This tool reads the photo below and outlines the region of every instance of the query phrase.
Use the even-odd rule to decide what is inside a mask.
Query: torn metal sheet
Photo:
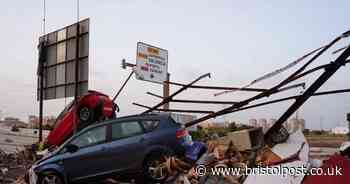
[[[309,151],[310,149],[306,139],[301,130],[299,130],[292,134],[291,134],[285,143],[278,144],[273,147],[272,150],[272,151],[283,159],[290,157],[298,151],[304,143],[306,143],[303,147],[300,152],[299,157],[301,161],[308,162],[309,160]]]
[[[288,140],[284,143],[278,144],[274,146],[271,150],[274,154],[278,155],[282,159],[278,162],[282,163],[284,159],[286,161],[282,164],[274,165],[269,167],[277,169],[278,168],[284,168],[293,170],[295,168],[307,170],[310,166],[309,161],[309,146],[306,142],[305,138],[301,131],[299,130],[289,136]],[[305,176],[305,172],[301,173],[292,173],[267,175],[268,174],[254,175],[249,175],[244,182],[244,184],[262,184],[266,183],[279,184],[285,183],[292,184],[300,184]],[[297,159],[289,159],[295,155],[299,155]]]

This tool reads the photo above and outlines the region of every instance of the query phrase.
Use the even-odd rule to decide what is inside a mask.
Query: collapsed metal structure
[[[281,130],[283,123],[301,107],[310,97],[340,93],[350,92],[350,89],[346,89],[318,92],[316,91],[331,77],[337,72],[340,67],[350,62],[347,58],[350,56],[350,45],[334,51],[333,54],[343,51],[342,52],[335,61],[307,70],[306,69],[309,65],[342,39],[350,36],[350,31],[347,31],[336,38],[328,44],[305,55],[297,60],[300,61],[313,54],[315,55],[310,59],[301,67],[281,82],[271,88],[267,89],[243,87],[244,88],[231,87],[209,86],[194,85],[199,81],[207,77],[210,77],[210,73],[204,74],[188,84],[184,84],[172,82],[166,82],[172,85],[182,87],[168,97],[163,97],[147,91],[147,94],[161,99],[162,101],[155,106],[151,107],[136,103],[132,104],[148,109],[144,113],[149,113],[153,111],[179,112],[192,113],[201,113],[206,115],[185,124],[186,128],[202,122],[206,120],[227,114],[267,105],[290,100],[294,100],[294,102],[265,134],[264,139],[266,143],[275,143],[274,138]],[[259,92],[259,94],[241,101],[219,101],[197,100],[174,99],[174,97],[189,88],[217,90],[236,90],[250,92]],[[230,106],[215,112],[210,111],[175,109],[162,109],[161,106],[171,102],[182,103],[205,104],[225,104]],[[302,86],[305,90],[302,94],[250,105],[251,102],[276,94],[280,92],[295,88]],[[306,89],[305,88],[305,83],[301,83],[288,86],[286,85],[315,72],[320,70],[324,70],[322,74]]]

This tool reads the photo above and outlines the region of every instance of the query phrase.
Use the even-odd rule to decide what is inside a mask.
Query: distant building
[[[331,132],[334,134],[345,134],[349,133],[349,128],[348,127],[344,127],[338,126],[339,127],[335,127],[331,129]]]
[[[298,130],[299,130],[303,131],[305,128],[305,120],[303,119],[299,119],[294,118],[290,119],[286,124],[288,125],[286,127],[289,132],[294,132]]]
[[[249,126],[256,127],[258,127],[258,123],[257,119],[250,119],[249,122]]]
[[[0,121],[0,127],[6,128],[10,128],[15,126],[18,127],[27,127],[27,125],[29,125],[24,122],[20,121],[20,119],[18,118],[11,117],[7,117],[5,118],[3,119],[5,120]]]
[[[256,119],[250,119],[248,125],[252,126],[253,127],[262,127],[263,131],[264,132],[266,132],[268,130],[276,123],[277,119],[270,118],[268,122],[267,119],[263,118],[262,118],[258,120]],[[290,132],[294,132],[298,130],[302,130],[302,132],[305,128],[305,120],[303,119],[299,119],[293,118],[283,124],[284,127]]]
[[[19,118],[10,117],[6,117],[5,116],[4,121],[9,121],[7,122],[14,121],[12,122],[19,121]]]
[[[205,128],[228,128],[230,124],[230,122],[216,122],[208,121],[209,120],[205,121],[199,124],[200,127]]]
[[[264,133],[265,132],[268,130],[268,126],[267,121],[265,118],[262,118],[258,120],[258,127],[262,127]]]
[[[267,126],[268,130],[269,129],[274,125],[277,120],[278,119],[274,119],[272,118],[268,121]]]
[[[226,122],[212,122],[211,124],[211,128],[226,128],[230,125]]]
[[[29,127],[34,128],[39,127],[39,117],[37,116],[32,115],[28,116],[28,121]],[[52,116],[44,116],[43,119],[43,126],[47,125],[52,126],[54,126],[55,120],[56,122],[56,117]]]

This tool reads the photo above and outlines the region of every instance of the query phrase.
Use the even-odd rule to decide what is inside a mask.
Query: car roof
[[[163,117],[167,118],[170,117],[170,113],[157,113],[153,112],[151,113],[139,114],[124,116],[116,118],[116,119],[120,120],[118,119],[124,119],[143,117],[156,117],[165,118]]]
[[[118,117],[114,119],[110,119],[103,122],[97,123],[89,126],[84,129],[89,129],[95,127],[109,124],[113,122],[125,120],[132,120],[136,118],[153,118],[162,119],[166,119],[171,117],[170,113],[147,113],[143,114],[139,114],[131,115],[120,117]]]

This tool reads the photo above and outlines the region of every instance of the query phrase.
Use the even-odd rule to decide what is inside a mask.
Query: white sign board
[[[137,48],[136,65],[135,70],[136,78],[140,80],[144,80],[146,81],[158,83],[162,83],[167,80],[168,66],[168,51],[160,48],[156,47],[140,42],[137,43]]]

